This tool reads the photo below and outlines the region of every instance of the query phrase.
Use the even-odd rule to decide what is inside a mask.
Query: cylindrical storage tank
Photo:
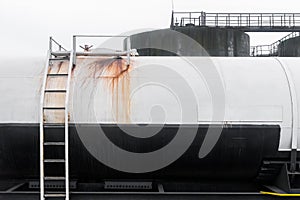
[[[230,29],[220,28],[204,27],[188,26],[186,27],[174,27],[173,31],[169,29],[165,29],[152,31],[131,35],[130,39],[131,41],[131,47],[137,49],[140,56],[168,56],[176,54],[182,56],[215,56],[238,57],[248,57],[250,52],[250,44],[249,35],[241,31]],[[203,51],[195,51],[187,44],[181,39],[183,38],[172,32],[175,31],[184,34],[199,43],[203,47]],[[175,51],[171,53],[163,50],[150,48],[151,44],[159,43],[168,49],[172,49]]]
[[[295,37],[282,41],[278,46],[278,56],[283,57],[299,57],[300,55],[300,37]]]
[[[289,161],[289,153],[292,139],[297,139],[293,131],[298,129],[299,120],[300,90],[300,61],[296,59],[253,58],[189,57],[132,57],[128,67],[126,58],[98,57],[78,57],[76,66],[72,72],[69,112],[70,122],[70,179],[83,180],[126,179],[194,180],[251,181],[261,175],[269,177],[268,171],[261,171],[263,160]],[[43,71],[42,59],[27,60],[14,58],[0,63],[0,140],[0,179],[14,178],[39,179],[39,118],[40,100]],[[44,116],[45,123],[52,124],[45,127],[45,140],[58,141],[63,137],[64,128],[61,124],[62,118],[58,113],[51,113]],[[64,73],[68,65],[67,61],[62,62],[53,60],[50,73]],[[46,100],[46,104],[57,105],[65,97],[57,96]],[[64,151],[56,153],[51,150],[45,156],[57,156]],[[58,87],[62,81],[57,79],[50,86]],[[49,171],[55,172],[59,169],[49,167]],[[300,144],[300,131],[297,136]]]

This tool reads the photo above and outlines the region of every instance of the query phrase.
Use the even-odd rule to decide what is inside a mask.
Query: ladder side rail
[[[64,199],[69,200],[69,102],[70,90],[70,86],[72,75],[73,61],[72,63],[74,56],[74,50],[72,50],[70,54],[70,58],[68,70],[68,74],[66,90],[65,107],[65,191],[66,195]]]
[[[42,85],[40,103],[39,123],[40,129],[40,199],[43,200],[44,198],[45,191],[44,190],[44,108],[43,108],[44,106],[45,92],[44,92],[46,88],[47,77],[49,65],[49,61],[51,56],[51,50],[49,50],[47,54],[47,58],[44,71],[44,75]]]

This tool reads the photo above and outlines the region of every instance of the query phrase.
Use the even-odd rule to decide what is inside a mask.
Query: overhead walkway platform
[[[178,27],[192,26],[207,27],[215,27],[236,29],[241,31],[248,32],[295,32],[300,31],[300,13],[217,13],[195,12],[173,12],[171,22],[171,28]]]

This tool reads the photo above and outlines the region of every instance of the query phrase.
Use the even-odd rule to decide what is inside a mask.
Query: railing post
[[[201,14],[201,26],[206,26],[206,13],[202,11]]]
[[[231,20],[230,15],[229,13],[228,15],[228,19],[229,27],[231,25],[230,20]]]
[[[262,28],[263,25],[263,15],[261,13],[261,17],[260,21],[261,23],[260,24]]]
[[[198,17],[199,25],[200,27],[201,25],[201,16]]]
[[[49,42],[49,51],[52,52],[52,37],[50,37]]]
[[[293,26],[296,26],[295,21],[295,15],[293,13]]]
[[[128,36],[127,39],[127,66],[131,65],[130,64],[130,53],[131,45],[130,36]]]
[[[74,34],[73,39],[73,47],[72,51],[74,52],[73,55],[73,59],[72,63],[73,61],[73,66],[77,65],[76,64],[76,50],[77,52],[76,48],[77,44],[76,43],[76,37]]]
[[[255,47],[252,47],[251,52],[251,54],[254,58],[255,52]]]
[[[251,25],[251,15],[249,14],[248,22],[249,26],[248,24],[249,28]]]
[[[171,24],[171,26],[169,27],[174,28],[174,11],[172,10]]]

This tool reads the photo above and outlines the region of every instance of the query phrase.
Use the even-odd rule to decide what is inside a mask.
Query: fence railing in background
[[[300,33],[298,32],[293,32],[291,33],[277,41],[269,45],[262,45],[254,46],[250,47],[250,50],[251,56],[278,56],[278,48],[279,44],[287,40],[295,37],[299,37],[300,35]]]
[[[171,28],[181,26],[179,27],[188,26],[198,26],[221,27],[231,27],[238,28],[242,29],[246,31],[259,31],[258,28],[271,28],[300,28],[300,13],[217,13],[195,12],[173,12],[172,17]]]

